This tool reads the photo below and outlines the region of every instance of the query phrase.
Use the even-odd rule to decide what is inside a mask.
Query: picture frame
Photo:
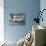
[[[9,24],[12,25],[25,25],[25,13],[11,13],[9,16]]]

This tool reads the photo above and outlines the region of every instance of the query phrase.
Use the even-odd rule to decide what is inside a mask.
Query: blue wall
[[[44,22],[40,21],[40,25],[45,26],[46,28],[46,12],[45,10],[42,16],[44,21],[42,21]],[[46,0],[41,0],[40,3],[40,10],[46,9]],[[46,41],[45,39],[45,43],[46,45]],[[46,40],[46,35],[45,38]]]
[[[4,30],[5,34],[4,32],[5,38],[4,36],[5,40],[10,41],[17,41],[21,38],[25,36],[28,32],[32,30],[32,22],[34,18],[35,16],[36,18],[36,16],[35,12],[39,11],[40,7],[40,0],[4,0]],[[26,14],[26,25],[22,26],[9,26],[8,21],[8,17],[10,13],[21,13],[21,12]]]
[[[41,25],[46,27],[46,11],[44,11],[42,16],[43,18],[43,23],[41,20],[40,25]],[[46,9],[46,0],[41,0],[40,3],[40,10],[43,11],[41,10]]]

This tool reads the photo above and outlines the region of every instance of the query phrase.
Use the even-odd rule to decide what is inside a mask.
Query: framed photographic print
[[[16,14],[12,13],[9,15],[9,24],[12,25],[25,25],[25,13],[14,13]]]

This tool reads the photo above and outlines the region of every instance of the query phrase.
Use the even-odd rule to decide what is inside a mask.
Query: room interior
[[[45,17],[46,13],[46,9],[45,3],[46,5],[46,0],[0,0],[0,31],[1,29],[0,34],[0,46],[46,46],[46,15]],[[36,18],[35,22],[34,19],[34,18]],[[37,20],[37,16],[38,18],[38,20]],[[40,22],[36,22],[38,21],[39,21]],[[43,10],[44,12],[42,12]],[[40,12],[40,13],[39,14],[39,12]],[[42,15],[41,16],[41,14],[42,14]],[[44,10],[45,10],[45,11],[44,11]]]

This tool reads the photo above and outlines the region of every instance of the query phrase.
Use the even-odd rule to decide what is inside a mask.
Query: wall
[[[3,6],[4,6],[3,0],[0,0],[0,42],[4,41],[4,10]]]
[[[45,10],[42,16],[44,20],[43,20],[43,22],[42,21],[40,21],[40,25],[45,26],[46,27],[46,11]],[[46,0],[42,0],[40,1],[40,10],[46,9]],[[46,41],[46,40],[45,40]],[[45,43],[46,43],[46,42]]]
[[[21,38],[25,36],[28,32],[32,30],[32,24],[34,17],[36,17],[35,11],[36,12],[38,12],[40,8],[40,0],[4,0],[4,32],[5,40],[10,41],[17,41]],[[17,12],[22,13],[20,12],[27,14],[25,15],[26,17],[26,24],[23,26],[10,26],[8,23],[8,17],[10,13],[19,13]]]
[[[41,0],[40,3],[40,7],[41,11],[44,9],[46,9],[46,0]],[[43,23],[41,20],[40,25],[46,26],[46,19],[45,21],[46,17],[46,11],[44,11],[42,16],[43,18]]]

